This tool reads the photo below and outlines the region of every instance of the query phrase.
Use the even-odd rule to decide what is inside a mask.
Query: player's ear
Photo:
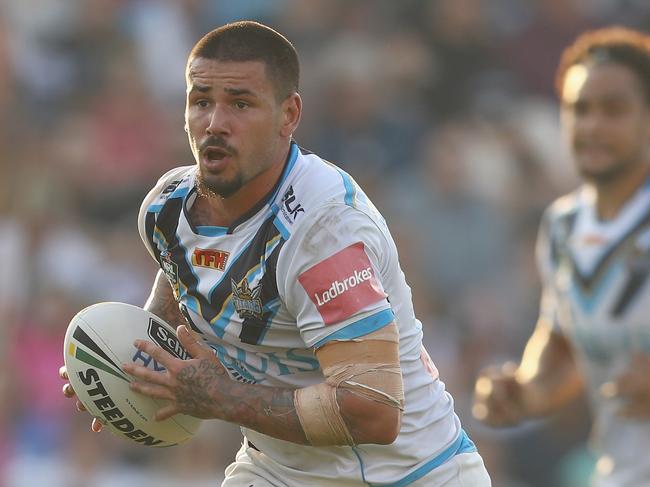
[[[294,92],[283,101],[281,106],[282,114],[282,121],[280,129],[280,134],[284,137],[291,137],[299,125],[302,109],[302,101],[300,95]]]

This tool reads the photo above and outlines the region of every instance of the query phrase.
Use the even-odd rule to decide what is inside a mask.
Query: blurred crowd
[[[471,419],[470,404],[475,373],[484,365],[517,358],[537,318],[539,284],[532,256],[539,218],[546,205],[578,184],[559,130],[553,75],[561,50],[585,29],[614,23],[650,30],[650,2],[635,0],[0,0],[0,486],[115,486],[135,481],[140,485],[216,485],[241,442],[237,427],[219,422],[206,422],[198,437],[182,447],[160,450],[134,446],[107,433],[93,435],[88,415],[77,414],[71,401],[63,399],[57,371],[62,361],[62,340],[68,322],[79,309],[99,301],[120,301],[143,305],[157,269],[139,239],[135,221],[141,200],[160,175],[171,167],[193,163],[183,129],[184,65],[191,46],[202,34],[228,21],[246,18],[262,21],[283,32],[295,45],[301,57],[304,116],[296,138],[298,143],[346,169],[363,186],[386,217],[393,232],[424,329],[425,343],[455,401],[465,427],[482,452],[496,487],[578,487],[584,484],[592,460],[583,445],[589,431],[583,403],[552,420],[496,432]]]

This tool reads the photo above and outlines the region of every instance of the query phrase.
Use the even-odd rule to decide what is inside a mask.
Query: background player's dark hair
[[[198,57],[222,61],[261,61],[265,63],[267,75],[274,85],[277,100],[283,100],[290,94],[298,91],[299,81],[299,64],[297,52],[292,44],[285,37],[268,26],[252,21],[239,21],[224,25],[208,33],[196,43],[189,56],[188,66],[192,59]]]
[[[556,86],[557,94],[561,97],[565,77],[568,70],[571,66],[589,61],[600,62],[610,62],[620,64],[626,67],[636,74],[641,84],[646,102],[650,103],[650,36],[638,31],[622,27],[610,27],[586,32],[578,37],[573,44],[566,48],[562,54],[556,75]]]

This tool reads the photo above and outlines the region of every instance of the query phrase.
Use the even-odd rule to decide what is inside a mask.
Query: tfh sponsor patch
[[[326,326],[343,321],[364,308],[385,298],[386,296],[376,278],[362,242],[358,242],[327,258],[314,266],[299,276],[299,281],[318,310]]]
[[[213,268],[222,271],[224,270],[229,256],[229,253],[225,251],[210,249],[202,249],[198,247],[194,249],[192,256],[192,264],[195,266]]]

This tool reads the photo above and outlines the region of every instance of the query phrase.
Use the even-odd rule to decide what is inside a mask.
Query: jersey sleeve
[[[188,166],[172,169],[163,175],[145,197],[140,207],[138,217],[138,228],[139,234],[147,250],[154,260],[158,261],[157,257],[151,242],[152,240],[149,233],[153,231],[153,225],[167,194],[165,190],[174,182],[179,180],[182,175],[188,171]]]
[[[550,209],[543,216],[538,234],[535,251],[537,267],[542,287],[539,309],[539,320],[544,322],[548,326],[556,333],[562,333],[559,317],[559,305],[557,297],[557,291],[553,282],[554,268],[554,262],[555,258],[551,239],[552,223]]]
[[[298,328],[307,346],[319,347],[332,340],[357,338],[379,329],[393,321],[394,317],[385,289],[383,276],[388,276],[392,261],[397,259],[396,249],[383,223],[360,210],[342,205],[330,205],[321,208],[309,215],[309,224],[301,227],[285,245],[284,256],[278,263],[278,289],[289,312],[295,317]]]

